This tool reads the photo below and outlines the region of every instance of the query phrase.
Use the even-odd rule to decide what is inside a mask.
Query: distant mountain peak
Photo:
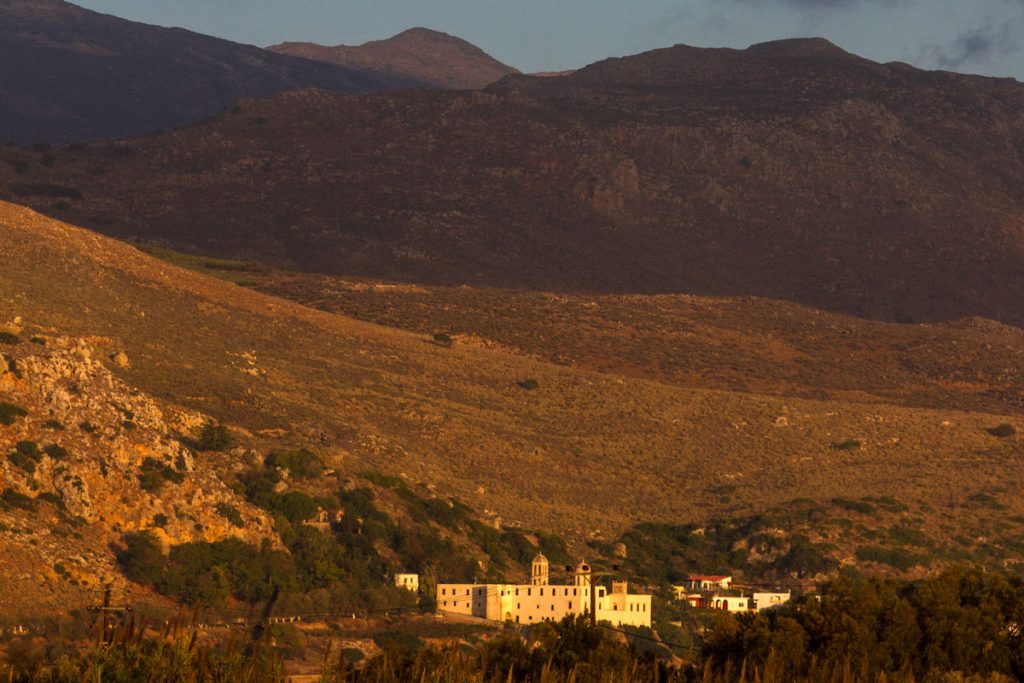
[[[766,53],[778,56],[799,56],[836,57],[857,60],[862,59],[822,37],[809,37],[807,38],[790,38],[754,44],[747,48],[747,52],[756,53]]]
[[[0,143],[70,142],[130,136],[193,123],[218,113],[243,98],[268,96],[299,88],[314,87],[337,92],[365,92],[414,86],[419,81],[397,80],[385,74],[298,59],[190,31],[149,25],[91,11],[60,0],[0,0],[0,78],[5,96],[0,99]]]
[[[441,89],[478,89],[518,71],[498,61],[475,45],[461,38],[437,30],[415,26],[386,39],[371,41],[358,45],[338,45],[330,46],[306,42],[288,42],[268,47],[270,51],[353,68],[365,69],[397,78],[403,78]]]

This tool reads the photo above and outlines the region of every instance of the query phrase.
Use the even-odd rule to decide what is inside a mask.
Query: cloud
[[[927,50],[927,55],[933,63],[942,68],[956,70],[969,65],[987,65],[1002,56],[1015,52],[1020,48],[1019,37],[1024,30],[1024,15],[1010,21],[991,19],[984,24],[967,30],[959,34],[950,44],[942,46],[934,46]]]
[[[887,6],[895,6],[904,4],[908,0],[737,0],[746,4],[781,4],[804,9],[847,9],[867,4]]]

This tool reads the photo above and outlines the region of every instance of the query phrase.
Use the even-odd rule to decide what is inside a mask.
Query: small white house
[[[394,581],[396,586],[414,592],[418,592],[419,588],[419,579],[418,574],[408,573],[400,573],[394,575]]]
[[[705,599],[705,607],[708,609],[722,610],[730,612],[745,612],[751,610],[751,598],[744,596],[714,596]]]
[[[787,603],[791,600],[791,592],[755,592],[752,594],[753,608],[759,611],[761,611]]]
[[[678,595],[693,592],[709,591],[728,590],[732,584],[732,576],[726,575],[691,575],[682,580],[682,584],[678,586],[673,587]]]

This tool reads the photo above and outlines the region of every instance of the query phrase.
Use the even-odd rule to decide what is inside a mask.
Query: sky
[[[852,52],[877,61],[901,61],[924,67],[1024,79],[1024,0],[287,0],[78,0],[75,4],[137,21],[179,27],[262,47],[283,41],[309,41],[327,44],[355,44],[387,37],[417,25],[443,31],[471,41],[498,59],[524,71],[554,71],[577,68],[607,57],[621,56],[680,43],[705,47],[745,47],[754,43],[783,38],[821,36]]]

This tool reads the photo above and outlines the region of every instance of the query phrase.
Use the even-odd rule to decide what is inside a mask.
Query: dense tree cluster
[[[767,612],[722,618],[707,635],[703,655],[712,670],[719,672],[770,668],[784,681],[805,678],[824,664],[847,666],[874,681],[879,674],[913,675],[918,681],[941,672],[959,672],[966,676],[1000,674],[1020,680],[1024,677],[1024,581],[1020,576],[985,572],[979,569],[962,568],[950,570],[933,579],[917,582],[900,582],[878,578],[839,578],[825,586],[819,599],[811,595]]]

